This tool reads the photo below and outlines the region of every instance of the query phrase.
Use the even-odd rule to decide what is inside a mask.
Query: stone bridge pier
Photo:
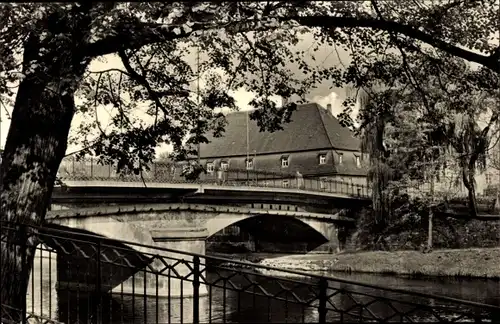
[[[95,244],[89,247],[87,243],[69,242],[73,238],[68,238],[67,242],[46,242],[60,251],[57,256],[58,268],[58,287],[69,289],[81,289],[95,290],[95,282],[99,283],[102,290],[107,292],[165,297],[186,297],[193,296],[192,277],[194,255],[177,253],[173,250],[196,254],[201,263],[200,270],[205,269],[205,240],[225,227],[254,217],[269,218],[292,219],[300,222],[323,237],[325,245],[330,252],[336,252],[339,245],[338,236],[338,226],[351,223],[354,219],[342,216],[338,213],[326,214],[315,213],[286,208],[264,209],[243,207],[229,207],[209,205],[179,204],[156,205],[116,206],[50,211],[47,217],[48,226],[63,228],[70,228],[74,231],[91,234],[105,238],[129,242],[134,244],[103,242],[97,251]],[[87,257],[100,252],[99,268],[94,258]],[[200,295],[207,294],[207,288],[202,284],[199,291]],[[153,250],[140,245],[146,245],[159,247]],[[72,246],[72,253],[67,253],[69,248],[63,244]],[[78,271],[74,271],[76,263]]]

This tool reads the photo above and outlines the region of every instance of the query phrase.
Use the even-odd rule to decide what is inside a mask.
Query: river
[[[213,288],[207,296],[200,297],[200,322],[221,322],[244,323],[275,322],[283,323],[312,322],[319,320],[316,309],[304,309],[300,306],[278,301],[270,301],[265,298]],[[500,282],[493,280],[480,280],[476,279],[466,280],[442,279],[412,279],[390,276],[363,274],[346,274],[336,273],[328,275],[387,287],[400,288],[496,305],[500,305]],[[103,296],[102,309],[102,323],[188,323],[192,322],[192,298],[172,299],[169,306],[168,299],[160,299],[157,306],[155,298],[148,298],[114,295]],[[55,290],[56,266],[51,266],[51,272],[40,273],[37,266],[34,267],[34,282],[35,289],[31,290],[27,298],[28,312],[39,313],[41,309],[44,315],[68,323],[91,323],[88,317],[95,301],[84,295]],[[371,308],[376,313],[384,315],[392,312],[388,306],[381,305]],[[339,317],[330,312],[326,321],[338,321]],[[273,291],[272,283],[262,283],[265,289]],[[346,303],[347,296],[339,297],[334,302]],[[213,278],[216,274],[209,272],[206,277]],[[363,292],[364,288],[356,287],[356,292]],[[345,289],[353,288],[348,285],[342,285]],[[432,300],[427,300],[426,303],[434,304]],[[40,295],[40,282],[43,288]]]

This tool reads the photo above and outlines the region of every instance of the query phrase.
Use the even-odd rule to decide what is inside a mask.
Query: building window
[[[356,165],[358,168],[361,167],[361,161],[360,156],[355,156],[356,161]]]
[[[326,189],[326,180],[327,182],[326,178],[320,178],[320,184],[319,182],[320,186],[320,189]]]
[[[252,169],[253,169],[254,166],[253,159],[247,159],[246,162],[246,168],[247,170]]]
[[[206,164],[206,168],[208,173],[213,173],[214,171],[214,163],[211,162]]]
[[[490,175],[488,174],[484,175],[486,176],[486,183],[489,184],[490,184]]]
[[[283,188],[289,188],[290,184],[289,186],[289,180],[283,180],[282,183]]]
[[[229,163],[227,162],[221,162],[220,167],[221,165],[221,169],[224,171],[227,171],[229,166]]]
[[[319,157],[319,164],[321,165],[326,164],[326,154],[320,154]]]
[[[284,168],[288,167],[289,165],[289,158],[287,157],[281,157],[281,167]]]
[[[338,153],[339,159],[339,164],[342,164],[343,162],[343,153]]]

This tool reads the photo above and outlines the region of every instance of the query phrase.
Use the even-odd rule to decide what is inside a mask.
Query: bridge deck
[[[70,181],[64,181],[64,186],[68,188],[143,188],[144,190],[151,189],[179,190],[193,193],[202,194],[207,191],[224,193],[237,192],[243,194],[251,192],[256,193],[289,194],[297,194],[310,196],[358,200],[369,200],[368,196],[361,193],[351,193],[333,192],[326,190],[312,190],[308,188],[291,188],[262,186],[240,185],[221,185],[206,183],[187,183],[149,182],[145,183],[139,182],[127,182],[103,180],[78,181],[72,180]]]

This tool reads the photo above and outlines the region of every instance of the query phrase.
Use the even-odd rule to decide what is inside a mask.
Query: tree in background
[[[1,4],[0,15],[4,27],[0,36],[1,66],[0,92],[4,104],[15,95],[12,118],[0,172],[0,213],[3,221],[38,225],[43,222],[59,165],[65,153],[72,119],[78,113],[87,119],[75,132],[90,153],[98,156],[104,162],[113,162],[118,168],[138,172],[148,165],[158,144],[171,143],[180,158],[190,152],[184,147],[206,141],[204,134],[209,130],[221,135],[226,119],[213,108],[236,108],[228,90],[244,87],[256,94],[250,105],[261,108],[252,114],[262,129],[272,130],[289,120],[293,105],[281,110],[269,99],[270,95],[303,97],[313,85],[326,78],[336,85],[359,80],[343,78],[344,68],[314,69],[304,59],[304,51],[297,52],[290,50],[308,30],[317,38],[316,49],[323,44],[341,47],[356,54],[346,70],[351,77],[360,56],[371,57],[384,53],[383,45],[390,50],[423,51],[426,44],[448,54],[479,64],[495,73],[500,72],[500,49],[488,40],[497,27],[498,3],[493,1],[460,1],[431,3],[427,1],[397,2],[360,2],[346,1],[324,2],[293,1],[261,2],[103,3]],[[1,243],[1,301],[11,307],[20,308],[26,292],[28,277],[20,278],[21,267],[30,268],[36,242],[30,239],[24,263],[13,248]],[[207,86],[201,93],[199,102],[194,100],[189,85],[198,75],[184,59],[190,44],[200,48],[206,58],[199,70],[207,73]],[[110,54],[119,57],[122,67],[96,71],[89,70],[90,63]],[[105,106],[112,111],[109,127],[102,127],[95,109]],[[299,78],[290,69],[290,62],[306,76]],[[227,80],[209,70],[218,69],[229,75]],[[16,240],[20,234],[12,231],[3,239]],[[149,116],[148,120],[138,115],[139,110]],[[305,27],[319,27],[313,31]]]
[[[472,217],[477,216],[477,208],[475,182],[476,171],[483,172],[486,166],[486,159],[493,128],[498,123],[499,113],[498,103],[499,85],[498,75],[485,68],[474,69],[468,64],[449,56],[437,60],[423,52],[415,52],[402,55],[398,59],[390,54],[386,59],[357,61],[361,67],[353,71],[352,78],[358,82],[364,90],[359,119],[364,148],[371,156],[370,178],[373,183],[373,198],[376,219],[383,217],[389,219],[391,214],[387,207],[390,193],[389,189],[406,187],[411,183],[423,184],[439,180],[440,174],[456,165],[460,180],[468,190],[469,212]],[[341,116],[346,124],[353,124],[348,111]]]

